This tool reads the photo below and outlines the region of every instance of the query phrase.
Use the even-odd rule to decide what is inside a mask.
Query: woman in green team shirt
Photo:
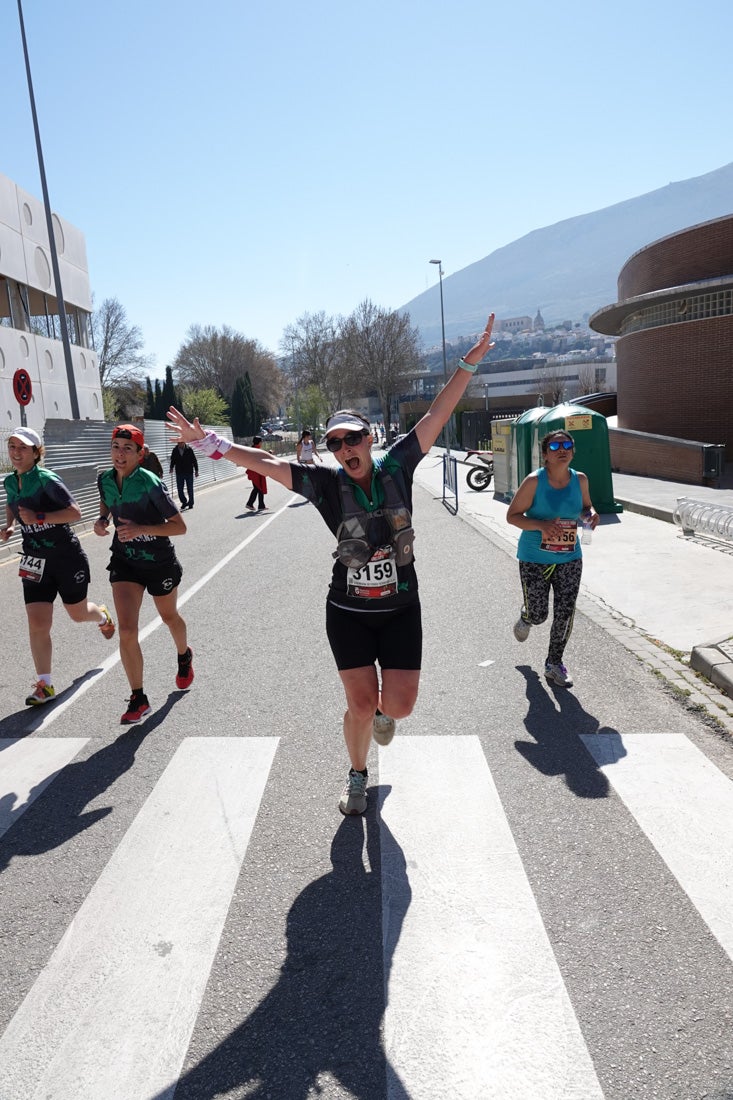
[[[52,648],[51,631],[54,601],[59,594],[66,610],[74,622],[96,622],[105,638],[113,637],[115,627],[107,608],[88,601],[87,594],[90,576],[88,559],[70,525],[82,519],[80,509],[59,477],[41,465],[43,447],[39,435],[31,428],[21,427],[14,430],[8,441],[8,454],[14,471],[3,479],[6,495],[6,525],[0,532],[0,540],[8,541],[19,523],[22,534],[22,547],[19,574],[22,578],[32,657],[36,673],[36,683],[25,703],[30,706],[45,704],[55,697],[52,680]]]
[[[186,690],[193,681],[192,653],[187,641],[187,627],[177,608],[177,596],[182,570],[169,537],[185,534],[186,524],[163,482],[143,465],[146,448],[142,431],[134,425],[124,424],[113,429],[111,445],[112,468],[99,474],[100,515],[94,526],[96,535],[107,536],[111,517],[115,528],[109,570],[119,628],[121,659],[132,693],[120,724],[137,723],[150,713],[151,707],[143,687],[143,657],[138,635],[140,607],[146,590],[152,597],[158,612],[173,638],[178,654],[177,688]]]

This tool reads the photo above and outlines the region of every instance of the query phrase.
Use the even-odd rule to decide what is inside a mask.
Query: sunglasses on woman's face
[[[574,442],[570,440],[563,440],[559,441],[555,440],[548,443],[548,451],[556,452],[562,448],[564,450],[571,450],[574,446]]]
[[[354,431],[346,433],[343,437],[329,437],[326,441],[326,446],[329,451],[333,453],[340,451],[343,444],[345,444],[349,447],[353,448],[359,445],[368,434],[366,430]]]

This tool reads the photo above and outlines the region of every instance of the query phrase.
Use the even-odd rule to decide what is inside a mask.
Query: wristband
[[[478,364],[474,365],[469,364],[465,362],[465,361],[462,357],[458,362],[459,368],[463,369],[473,375],[476,372]]]
[[[40,523],[44,523],[46,519],[46,514],[43,512],[40,512],[36,513],[36,521]]]
[[[229,450],[233,446],[232,442],[221,437],[212,431],[207,431],[205,437],[201,439],[192,440],[190,444],[192,448],[202,454],[215,460],[223,457]]]

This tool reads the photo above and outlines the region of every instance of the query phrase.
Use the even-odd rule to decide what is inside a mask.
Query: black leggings
[[[575,607],[580,585],[582,570],[582,558],[553,565],[520,561],[519,568],[524,600],[521,617],[535,626],[547,620],[549,609],[549,592],[553,589],[553,619],[550,634],[547,662],[554,664],[560,663],[573,626]]]
[[[264,494],[255,487],[253,487],[249,498],[247,502],[247,507],[253,507],[256,497],[259,496],[259,502],[258,506],[261,510],[265,508]]]

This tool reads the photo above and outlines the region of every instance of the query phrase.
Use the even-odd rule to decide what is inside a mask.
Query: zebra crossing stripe
[[[388,1098],[474,1100],[478,1097],[540,1097],[544,1100],[602,1100],[603,1095],[478,739],[471,737],[399,737],[385,750],[379,749],[380,804],[386,1004],[385,1039],[388,1064]]]
[[[277,746],[277,738],[211,738],[188,738],[180,746],[0,1040],[0,1096],[22,1096],[26,1100],[99,1100],[103,1097],[145,1100],[159,1092],[172,1096],[192,1032],[201,999]]]
[[[583,735],[583,743],[728,955],[733,958],[733,784],[684,734],[617,734]]]
[[[46,739],[42,738],[26,738],[22,739],[0,739],[0,837],[4,834],[17,819],[35,800],[63,768],[70,763],[87,742],[87,738]]]

